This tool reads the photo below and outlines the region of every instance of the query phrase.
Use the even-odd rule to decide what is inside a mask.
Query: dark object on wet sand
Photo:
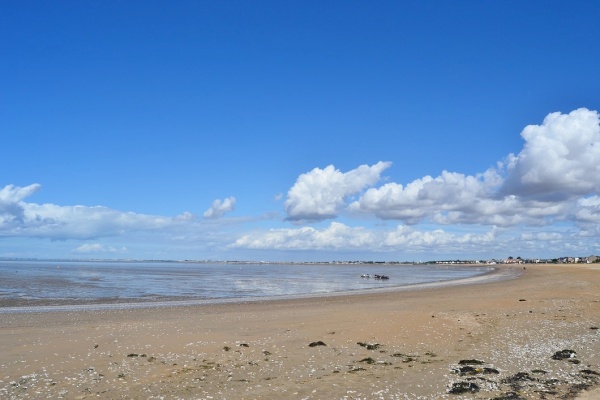
[[[562,360],[574,358],[576,357],[576,352],[573,350],[572,350],[567,349],[556,352],[551,358],[554,360]]]
[[[585,369],[580,371],[582,374],[589,375],[593,375],[600,376],[600,373],[597,372],[593,370],[589,369]]]
[[[363,347],[367,348],[367,350],[377,350],[381,345],[377,343],[371,344],[366,343],[362,342],[357,342],[357,344]]]
[[[486,374],[499,374],[499,371],[497,369],[489,367],[482,368],[478,367],[478,368],[467,365],[454,370],[457,373],[461,376],[469,375]]]
[[[481,372],[481,369],[476,368],[471,366],[464,366],[459,368],[455,371],[460,375],[462,376],[467,375],[475,375]]]
[[[380,275],[376,274],[374,276],[375,279],[382,280],[389,280],[389,276],[384,275]]]
[[[376,362],[373,358],[369,357],[365,358],[359,361],[359,362],[363,362],[369,364],[375,364]]]
[[[480,390],[478,385],[472,382],[455,382],[457,383],[453,383],[452,387],[448,390],[448,393],[453,394],[462,394],[470,392],[473,393],[477,392]]]
[[[527,372],[519,372],[503,380],[503,382],[509,383],[514,382],[530,381],[534,381],[535,379],[530,376]]]
[[[464,360],[460,360],[458,364],[461,365],[481,365],[485,364],[484,362],[479,360],[473,359],[466,359]]]
[[[534,382],[538,380],[532,377],[526,372],[519,372],[511,376],[501,380],[501,383],[508,384],[513,391],[518,392],[523,388],[525,382]]]
[[[315,342],[311,342],[309,345],[309,347],[323,346],[327,346],[326,345],[324,342],[320,341],[317,341]]]

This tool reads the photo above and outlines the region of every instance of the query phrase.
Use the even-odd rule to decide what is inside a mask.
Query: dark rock
[[[135,353],[131,353],[126,356],[128,357],[138,357],[139,355]]]
[[[375,364],[376,362],[373,358],[369,357],[365,358],[359,361],[359,362],[363,362],[369,364]]]
[[[225,351],[229,351],[232,349],[228,346],[224,346],[223,349]]]
[[[517,391],[521,389],[523,382],[530,381],[536,381],[536,379],[531,377],[528,373],[524,372],[519,372],[511,376],[501,380],[501,384],[502,383],[510,385],[511,389]]]
[[[547,374],[547,371],[539,369],[536,369],[531,371],[532,373],[541,374]]]
[[[589,369],[585,369],[580,371],[582,374],[589,375],[593,375],[600,376],[600,373],[597,372],[593,370]]]
[[[526,299],[519,299],[520,302],[522,302],[526,301]]]
[[[486,374],[498,374],[500,373],[497,369],[488,367],[486,367],[483,369],[483,373]]]
[[[596,330],[600,329],[600,327],[594,326],[590,327],[591,330]]]
[[[564,349],[566,350],[562,350],[555,353],[554,354],[551,358],[555,360],[561,360],[573,358],[576,356],[576,352],[574,350]]]
[[[456,394],[473,393],[477,392],[480,390],[478,385],[472,382],[457,382],[452,384],[452,386],[448,391],[448,393],[452,394]]]
[[[363,347],[367,348],[367,350],[376,350],[380,348],[382,346],[378,343],[370,344],[362,342],[357,342],[357,344]]]
[[[459,368],[455,371],[461,376],[470,375],[475,375],[481,372],[483,370],[475,368],[471,366],[464,366]]]
[[[327,346],[326,345],[324,342],[320,341],[317,341],[315,342],[311,342],[309,345],[309,347],[323,346]]]
[[[531,377],[528,373],[524,372],[519,372],[509,377],[502,380],[503,383],[510,383],[528,381],[533,381],[536,379]]]
[[[485,364],[484,362],[479,360],[473,359],[466,359],[464,360],[460,360],[458,364],[461,365],[481,365]]]
[[[548,379],[543,381],[544,384],[547,385],[552,386],[556,385],[560,383],[560,380],[553,378],[555,379]]]
[[[349,372],[352,373],[360,371],[366,371],[366,369],[362,367],[356,367],[352,368]]]
[[[242,347],[246,347],[246,348],[250,347],[249,344],[245,343],[240,343],[239,346]]]
[[[497,369],[488,367],[482,368],[477,368],[467,365],[454,370],[456,372],[461,376],[470,375],[470,376],[480,374],[499,374],[499,371]]]

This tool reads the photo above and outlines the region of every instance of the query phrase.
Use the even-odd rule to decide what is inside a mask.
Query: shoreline
[[[528,399],[597,398],[600,371],[600,266],[576,265],[528,266],[512,270],[519,278],[396,291],[267,301],[131,309],[3,314],[0,324],[0,396],[4,398],[106,398],[261,399],[280,398],[303,399],[460,399],[523,398]],[[576,353],[558,361],[551,357],[562,350],[572,350]],[[497,266],[499,270],[510,271],[510,267]],[[474,360],[483,364],[462,364]],[[449,393],[465,389],[463,394]]]
[[[515,279],[521,274],[521,268],[512,266],[504,268],[485,266],[486,271],[478,275],[466,278],[459,278],[441,281],[375,288],[291,295],[223,298],[197,299],[180,299],[154,300],[140,301],[140,299],[124,299],[108,301],[102,300],[63,301],[47,300],[23,301],[31,304],[19,305],[19,300],[0,301],[0,315],[7,314],[53,312],[68,312],[156,308],[225,304],[238,304],[256,302],[282,301],[298,299],[345,296],[351,296],[381,293],[419,290],[431,288],[439,288],[447,286],[468,285],[497,281]],[[479,264],[472,267],[482,268]]]

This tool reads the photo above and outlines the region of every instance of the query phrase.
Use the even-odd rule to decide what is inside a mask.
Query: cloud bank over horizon
[[[493,166],[475,176],[443,170],[436,178],[428,175],[407,183],[394,182],[383,173],[391,170],[392,162],[382,161],[343,172],[331,165],[300,174],[288,191],[283,206],[286,221],[295,226],[271,229],[239,227],[237,231],[215,236],[214,245],[222,250],[230,249],[296,251],[344,251],[365,250],[373,253],[407,251],[427,254],[460,252],[467,253],[509,251],[513,245],[523,250],[598,251],[597,241],[589,240],[600,235],[600,116],[597,111],[581,108],[566,114],[555,112],[547,115],[540,125],[529,125],[522,130],[523,147],[517,154],[510,153],[502,160],[490,161]],[[42,187],[35,183],[24,187],[9,184],[0,190],[0,238],[17,237],[85,241],[109,237],[123,237],[136,232],[176,234],[191,245],[207,237],[193,233],[219,221],[234,221],[225,216],[236,208],[236,197],[215,200],[203,214],[203,220],[186,211],[174,217],[159,216],[120,211],[101,206],[38,204],[25,201]],[[110,246],[94,242],[74,245],[74,253],[126,253],[128,246]],[[374,220],[380,225],[370,226]]]

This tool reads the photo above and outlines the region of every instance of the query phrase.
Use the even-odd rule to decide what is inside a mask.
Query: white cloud
[[[226,213],[233,210],[235,208],[236,200],[234,197],[228,197],[223,200],[217,199],[213,201],[212,205],[209,209],[204,212],[203,216],[210,219],[215,218],[220,218]]]
[[[305,227],[289,229],[275,229],[265,232],[259,232],[243,236],[232,245],[233,248],[289,250],[361,250],[365,252],[388,252],[392,251],[413,252],[426,252],[435,253],[441,250],[449,252],[472,251],[479,251],[483,245],[493,245],[496,240],[497,228],[493,227],[490,231],[479,234],[471,233],[460,235],[444,231],[440,229],[432,231],[421,231],[401,225],[391,230],[370,230],[363,227],[351,227],[338,222],[332,222],[329,226],[323,229],[318,229],[311,227]]]
[[[118,248],[111,246],[105,246],[101,244],[97,243],[86,243],[72,250],[73,253],[80,253],[84,254],[91,253],[127,253],[127,248],[125,247]]]
[[[316,168],[309,172],[299,176],[296,182],[288,192],[284,205],[289,220],[321,220],[335,217],[342,207],[349,196],[355,195],[378,182],[381,178],[381,173],[391,166],[391,162],[379,162],[373,166],[362,165],[355,169],[344,173],[336,169],[332,164],[323,169]]]
[[[529,125],[520,133],[525,141],[524,149],[517,155],[510,154],[507,158],[507,169],[508,175],[501,192],[526,197],[533,197],[539,199],[566,199],[574,196],[600,192],[600,118],[597,112],[582,108],[568,114],[552,113],[545,118],[542,125]]]
[[[25,219],[25,211],[22,202],[23,199],[31,195],[40,189],[40,184],[33,184],[25,187],[19,187],[12,185],[8,185],[1,189],[0,190],[0,233],[4,227],[4,229],[10,229],[15,228],[23,224]]]
[[[597,195],[600,190],[600,119],[598,113],[583,108],[567,114],[553,113],[548,115],[541,126],[533,125],[524,128],[522,135],[525,143],[522,151],[517,155],[509,154],[505,163],[473,176],[444,171],[437,177],[425,176],[406,185],[391,182],[377,188],[370,188],[356,201],[349,204],[348,209],[355,212],[372,214],[382,219],[395,219],[411,224],[427,221],[443,224],[477,224],[503,226],[528,225],[543,225],[559,220],[598,221],[600,213],[593,197],[581,201],[581,196]]]
[[[377,188],[371,188],[358,200],[349,205],[350,210],[360,212],[370,212],[383,219],[400,219],[410,224],[418,222],[427,217],[439,212],[460,212],[475,206],[481,207],[483,204],[475,204],[481,199],[489,198],[500,179],[495,171],[490,170],[485,173],[477,176],[466,176],[461,174],[444,171],[439,177],[433,178],[429,176],[413,181],[404,187],[400,184],[394,183],[389,183]]]
[[[260,249],[295,250],[302,250],[362,248],[371,245],[375,242],[374,237],[374,233],[364,228],[352,228],[340,223],[332,222],[328,228],[320,230],[310,227],[303,227],[295,229],[274,229],[264,233],[257,233],[250,235],[245,235],[240,238],[234,243],[233,247],[239,248]]]
[[[25,237],[23,236],[57,239],[87,239],[105,236],[113,236],[129,232],[160,229],[173,225],[177,221],[172,218],[139,214],[131,212],[123,212],[100,206],[62,206],[51,204],[26,203],[24,199],[39,190],[40,185],[35,184],[25,187],[18,187],[9,185],[0,190],[0,236]]]

